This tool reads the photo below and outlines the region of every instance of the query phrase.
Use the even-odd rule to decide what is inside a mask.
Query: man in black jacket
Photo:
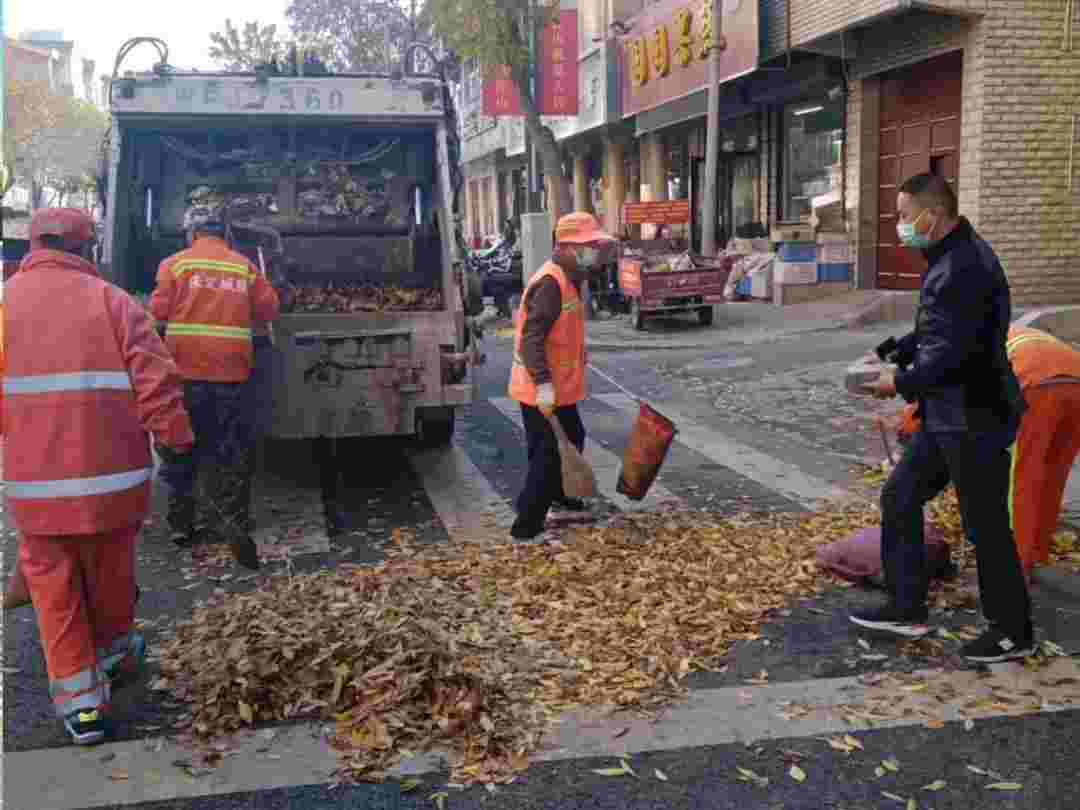
[[[982,607],[990,626],[981,637],[965,646],[961,654],[969,660],[990,663],[1031,655],[1034,643],[1029,599],[1011,527],[1009,501],[1012,449],[1025,403],[1005,352],[1011,314],[1010,293],[1004,270],[992,249],[958,213],[956,196],[942,177],[921,173],[903,184],[898,195],[898,235],[903,246],[921,250],[930,266],[921,283],[919,308],[914,331],[888,347],[901,372],[885,374],[869,389],[878,398],[902,397],[916,403],[925,429],[916,434],[881,492],[882,557],[889,602],[880,609],[853,613],[851,619],[856,625],[914,639],[929,634],[927,601],[928,577],[923,531],[923,507],[952,481],[955,485],[966,532],[977,537],[978,580]]]

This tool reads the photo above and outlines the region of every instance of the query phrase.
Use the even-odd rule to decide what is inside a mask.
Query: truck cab
[[[111,101],[112,123],[108,145],[107,214],[100,266],[105,277],[140,297],[151,293],[160,261],[186,246],[182,225],[185,207],[207,192],[227,200],[231,243],[267,273],[282,298],[282,316],[267,329],[268,345],[256,351],[259,421],[266,434],[275,438],[394,436],[420,435],[429,443],[448,443],[453,430],[455,409],[474,398],[473,366],[479,359],[465,308],[474,307],[463,275],[455,211],[451,141],[456,126],[439,76],[284,76],[158,72],[128,75],[114,81]]]

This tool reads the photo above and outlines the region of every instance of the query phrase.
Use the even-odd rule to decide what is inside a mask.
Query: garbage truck
[[[260,424],[267,437],[287,439],[413,436],[426,445],[448,444],[454,431],[455,409],[473,401],[479,330],[473,318],[481,313],[480,284],[464,268],[457,198],[461,183],[456,115],[445,72],[374,75],[281,75],[261,69],[251,73],[181,73],[160,64],[152,71],[114,76],[110,93],[111,125],[103,157],[106,215],[99,260],[103,276],[144,300],[152,290],[160,261],[186,246],[182,225],[185,208],[211,196],[225,201],[230,242],[270,277],[282,300],[282,314],[269,328],[270,348],[257,354],[255,380]]]

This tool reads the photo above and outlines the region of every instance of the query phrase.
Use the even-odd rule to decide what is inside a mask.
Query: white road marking
[[[796,466],[780,460],[726,437],[714,430],[699,423],[665,404],[656,406],[659,411],[676,423],[679,431],[677,441],[722,465],[809,509],[818,509],[824,502],[845,498],[849,493],[825,481],[805,473]],[[591,397],[625,412],[636,414],[640,406],[634,399],[623,394],[599,394]]]
[[[597,485],[602,495],[624,512],[653,511],[662,505],[678,507],[685,505],[682,499],[669,490],[658,481],[653,483],[646,497],[640,501],[633,501],[616,491],[622,458],[587,437],[584,455],[596,474]],[[506,417],[520,427],[521,423],[520,403],[508,398],[492,398],[488,400]]]
[[[807,739],[874,728],[912,727],[932,721],[984,720],[992,717],[1033,715],[1067,710],[1080,704],[1080,690],[1068,681],[1080,676],[1080,661],[1062,657],[1043,670],[1029,671],[1018,663],[991,666],[991,679],[973,671],[935,671],[896,676],[909,682],[868,685],[853,677],[777,683],[764,686],[736,686],[692,692],[684,703],[674,706],[654,722],[631,715],[565,714],[549,733],[533,761],[571,760],[599,756],[627,756],[648,752],[789,738]],[[43,807],[64,810],[186,799],[327,783],[338,764],[337,754],[326,741],[326,723],[307,723],[275,730],[270,740],[266,730],[246,733],[232,743],[234,752],[210,773],[193,779],[173,763],[191,759],[190,752],[167,741],[142,740],[107,744],[89,749],[71,747],[6,753],[6,805],[14,810]],[[389,773],[396,778],[445,770],[445,757],[436,752],[407,760]],[[845,721],[845,709],[857,712],[888,707],[888,716],[859,725]],[[1038,694],[1035,706],[1018,700],[1008,712],[1000,694]],[[115,771],[128,775],[119,781],[108,778]]]
[[[456,445],[412,453],[410,460],[447,532],[455,539],[475,540],[485,538],[506,540],[506,531],[513,521],[514,513],[512,506],[494,490],[484,475],[473,463],[463,449]]]

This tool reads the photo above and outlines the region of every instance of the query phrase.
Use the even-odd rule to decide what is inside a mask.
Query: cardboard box
[[[814,230],[811,224],[807,223],[795,223],[793,224],[778,224],[773,227],[771,233],[771,242],[810,242],[814,241]]]
[[[780,286],[809,285],[817,284],[817,262],[775,262],[774,267],[774,284]]]

